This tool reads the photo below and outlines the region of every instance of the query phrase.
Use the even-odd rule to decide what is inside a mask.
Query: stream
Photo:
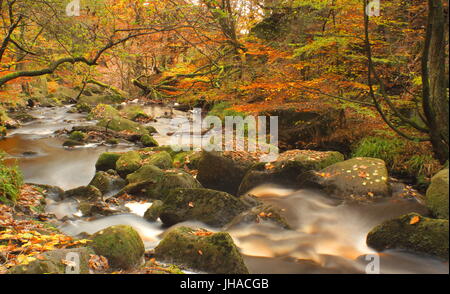
[[[286,217],[293,230],[283,230],[268,222],[241,225],[233,228],[228,231],[243,254],[245,262],[251,273],[269,274],[364,273],[368,263],[364,255],[376,253],[365,243],[366,235],[371,229],[385,220],[411,212],[423,212],[423,207],[418,203],[406,200],[388,201],[369,205],[365,204],[341,204],[319,191],[309,190],[292,190],[277,186],[265,185],[252,190],[252,194],[275,206],[284,209]],[[107,151],[124,151],[138,148],[134,145],[122,144],[115,146],[92,144],[70,149],[61,146],[65,139],[56,137],[55,131],[79,125],[94,124],[85,120],[85,115],[67,113],[71,106],[53,108],[36,108],[29,112],[38,119],[10,132],[4,140],[0,140],[0,150],[4,150],[8,155],[7,163],[17,162],[23,173],[26,182],[31,183],[58,186],[65,190],[88,184],[95,174],[95,162],[100,154]],[[116,215],[94,219],[83,218],[74,202],[58,202],[50,197],[47,201],[47,212],[55,214],[59,220],[67,216],[79,215],[79,220],[66,220],[60,227],[62,232],[74,236],[84,232],[91,234],[112,225],[122,224],[133,226],[141,236],[147,249],[152,249],[159,243],[166,229],[160,222],[147,222],[142,216],[151,203],[130,202],[126,205],[132,213]],[[380,273],[414,273],[429,274],[440,273],[445,274],[449,272],[449,264],[430,257],[394,250],[388,250],[380,254]],[[158,122],[150,123],[162,134],[172,131],[168,119],[158,118]],[[169,109],[158,106],[146,106],[145,111],[149,114],[158,117]],[[187,225],[193,227],[201,227],[214,231],[218,230],[200,223],[186,222],[176,226]],[[162,145],[169,143],[169,136],[163,135],[155,135],[155,139]],[[175,112],[175,116],[185,116],[183,112]]]

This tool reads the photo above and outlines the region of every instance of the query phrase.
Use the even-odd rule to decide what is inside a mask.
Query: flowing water
[[[230,228],[229,232],[244,256],[245,261],[251,273],[364,273],[367,265],[366,255],[375,253],[365,242],[367,233],[375,226],[385,220],[410,212],[423,212],[424,207],[410,200],[386,201],[374,204],[341,204],[329,198],[320,191],[304,190],[297,191],[275,186],[262,186],[253,190],[252,194],[275,206],[282,208],[293,230],[281,229],[268,222],[241,225]],[[9,161],[17,161],[23,172],[27,182],[54,185],[67,189],[88,184],[95,174],[95,163],[100,153],[107,151],[121,151],[136,148],[129,145],[110,146],[90,145],[68,150],[62,147],[63,139],[55,137],[54,132],[63,128],[70,129],[73,125],[87,124],[83,115],[66,113],[69,107],[48,109],[37,109],[30,112],[39,119],[14,131],[4,140],[0,140],[0,149],[6,151],[10,157]],[[84,232],[90,234],[112,225],[124,224],[133,226],[141,236],[147,249],[154,248],[162,238],[166,229],[160,222],[149,222],[141,218],[151,203],[130,202],[126,205],[132,212],[128,214],[116,215],[93,220],[83,218],[64,222],[60,228],[63,232],[74,236]],[[380,273],[449,273],[448,264],[432,258],[390,249],[380,254]],[[47,211],[55,214],[59,220],[66,216],[81,215],[77,208],[76,202],[66,201],[62,202],[50,197],[47,201]],[[152,124],[161,134],[154,137],[162,144],[169,144],[169,138],[166,133],[173,131],[175,127],[170,125],[168,119],[162,118]],[[156,107],[148,107],[145,111],[156,116],[162,115],[167,109]],[[217,231],[200,223],[187,222],[178,225],[201,227]]]

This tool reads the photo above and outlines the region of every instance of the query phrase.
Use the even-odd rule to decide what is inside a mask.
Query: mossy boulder
[[[101,104],[96,106],[96,107],[92,109],[88,117],[88,118],[93,119],[101,119],[112,118],[120,116],[120,115],[119,111],[115,108],[113,106],[104,104]]]
[[[113,170],[106,171],[108,172],[101,171],[96,173],[94,177],[89,184],[89,185],[93,186],[97,188],[101,191],[104,196],[110,196],[121,190],[126,185],[126,181],[119,176],[117,172]]]
[[[243,212],[237,216],[226,226],[225,231],[233,227],[236,227],[242,224],[247,224],[254,223],[258,224],[266,222],[269,222],[278,226],[284,229],[291,229],[291,227],[288,223],[281,210],[278,208],[271,205],[262,204]]]
[[[120,156],[116,163],[116,170],[119,174],[120,176],[124,178],[128,175],[138,170],[142,165],[141,161],[142,159],[139,153],[135,151],[129,151]]]
[[[334,164],[318,172],[307,172],[299,176],[298,181],[303,185],[311,185],[324,190],[329,196],[344,200],[371,201],[391,195],[388,172],[384,161],[380,159],[359,157]]]
[[[344,155],[334,151],[324,152],[308,150],[291,150],[281,154],[275,162],[265,164],[265,163],[256,164],[247,172],[240,185],[238,194],[241,195],[260,185],[270,183],[284,185],[295,186],[298,184],[296,180],[299,175],[305,172],[313,170],[319,171],[333,164],[344,161]]]
[[[148,135],[143,135],[140,140],[140,141],[144,147],[154,147],[159,146],[158,142],[150,135],[146,134]]]
[[[92,106],[96,106],[100,104],[108,104],[106,105],[115,104],[119,104],[125,101],[125,99],[123,96],[115,94],[103,93],[95,94],[92,91],[93,95],[83,95],[79,98],[78,103],[83,103]],[[87,93],[85,94],[89,94],[89,89]]]
[[[159,151],[161,152],[156,152],[152,154],[148,155],[142,155],[141,153],[141,157],[143,157],[145,165],[146,164],[150,164],[155,166],[161,169],[168,169],[172,168],[172,158],[168,152],[164,151]]]
[[[116,163],[121,156],[123,154],[119,153],[105,152],[100,155],[95,165],[97,171],[106,171],[117,168],[116,167]]]
[[[449,169],[447,168],[442,170],[438,173],[431,179],[431,183],[426,193],[426,204],[434,216],[438,218],[448,219],[449,215]]]
[[[199,221],[211,226],[218,227],[226,225],[235,217],[247,209],[247,205],[239,199],[225,192],[218,191],[200,188],[194,189],[177,189],[171,190],[163,200],[164,204],[160,209],[160,218],[163,223],[167,225],[173,225],[180,222],[192,220]]]
[[[238,193],[238,189],[241,182],[247,172],[254,164],[258,162],[258,159],[246,152],[202,152],[201,158],[199,159],[198,166],[198,174],[197,178],[202,185],[207,188],[226,192],[235,195]]]
[[[144,244],[138,233],[130,226],[122,225],[115,225],[107,228],[96,233],[92,236],[92,241],[91,246],[97,254],[106,257],[111,267],[122,269],[131,269],[141,264],[142,262],[145,249]]]
[[[146,165],[134,173],[128,176],[127,179],[130,183],[125,188],[121,190],[121,193],[125,193],[150,199],[164,199],[170,190],[178,188],[202,188],[201,184],[191,175],[183,171],[163,171],[151,165]]]
[[[155,127],[151,126],[146,126],[146,128],[149,133],[150,134],[154,134],[158,133],[157,129]]]
[[[148,221],[155,222],[159,217],[161,213],[161,210],[164,204],[161,200],[155,200],[152,204],[147,210],[144,215],[144,219],[145,219]]]
[[[119,132],[124,131],[140,135],[148,135],[148,132],[145,127],[137,123],[122,117],[117,116],[112,118],[101,119],[96,125],[102,127]]]
[[[50,251],[41,254],[42,258],[33,261],[26,265],[21,265],[10,268],[8,273],[13,274],[63,274],[70,273],[89,274],[90,272],[89,265],[90,255],[95,253],[91,248],[73,248],[71,249],[62,249]],[[79,268],[71,267],[64,263],[65,260],[74,262],[70,257],[75,255],[78,256],[77,260],[79,260]],[[79,269],[78,273],[73,271]]]
[[[83,186],[73,189],[65,191],[64,196],[64,198],[73,198],[87,200],[92,201],[96,201],[102,199],[103,196],[101,191],[96,187],[88,185],[89,186]]]
[[[156,259],[166,262],[183,265],[193,269],[215,274],[248,274],[248,270],[238,249],[235,245],[230,235],[225,232],[212,233],[205,230],[197,230],[186,227],[178,227],[170,230],[155,249],[155,255]]]
[[[368,233],[367,240],[367,245],[379,251],[387,249],[401,249],[413,252],[435,256],[443,259],[448,260],[449,248],[449,220],[433,219],[421,216],[415,213],[411,213],[399,217],[395,219],[389,220],[377,226]]]
[[[80,131],[75,131],[71,133],[70,132],[69,139],[71,140],[81,142],[85,141],[88,135]]]
[[[187,152],[183,152],[176,154],[173,158],[173,165],[177,167],[181,167],[186,166],[190,169],[193,170],[197,170],[198,168],[201,157],[202,152],[188,151]]]

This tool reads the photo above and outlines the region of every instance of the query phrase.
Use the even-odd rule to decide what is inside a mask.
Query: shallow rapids
[[[297,191],[275,186],[263,186],[253,190],[252,194],[283,210],[292,230],[285,230],[266,222],[247,224],[230,228],[229,232],[244,256],[245,261],[251,273],[282,273],[297,274],[320,273],[364,273],[368,262],[364,255],[376,253],[366,245],[366,234],[375,226],[388,219],[411,212],[423,213],[423,206],[413,201],[405,200],[387,201],[374,204],[341,204],[321,192],[310,190],[301,190]],[[84,115],[67,113],[69,106],[51,109],[36,109],[29,113],[38,119],[10,133],[6,139],[0,141],[0,148],[8,153],[11,161],[17,160],[27,182],[59,186],[65,190],[88,184],[95,173],[95,163],[100,153],[107,151],[121,151],[137,148],[129,145],[110,146],[90,145],[69,150],[62,147],[63,139],[55,137],[54,132],[65,128],[70,129],[73,125],[88,124]],[[160,222],[148,222],[141,217],[151,203],[130,202],[126,205],[132,213],[94,219],[82,218],[78,220],[68,220],[59,228],[65,233],[74,236],[84,232],[91,234],[109,226],[121,224],[133,226],[141,236],[147,249],[154,248],[162,238],[166,230]],[[429,257],[392,250],[381,253],[380,269],[382,273],[448,273],[449,269],[448,264]],[[58,219],[75,216],[81,216],[76,202],[59,202],[54,199],[48,199],[46,211],[55,214]],[[165,134],[170,131],[167,120],[161,119],[153,125],[161,132],[156,138],[161,144],[165,144],[168,138]],[[201,227],[217,231],[200,223],[187,222],[178,225]],[[150,114],[160,114],[166,110],[151,107],[146,109]]]

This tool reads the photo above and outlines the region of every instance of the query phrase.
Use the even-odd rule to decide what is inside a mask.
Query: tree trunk
[[[446,70],[446,23],[444,13],[444,8],[441,0],[429,0],[429,14],[426,39],[422,63],[423,99],[423,104],[424,112],[430,127],[430,132],[431,140],[435,154],[441,163],[447,162],[449,155],[449,103],[447,93]]]

